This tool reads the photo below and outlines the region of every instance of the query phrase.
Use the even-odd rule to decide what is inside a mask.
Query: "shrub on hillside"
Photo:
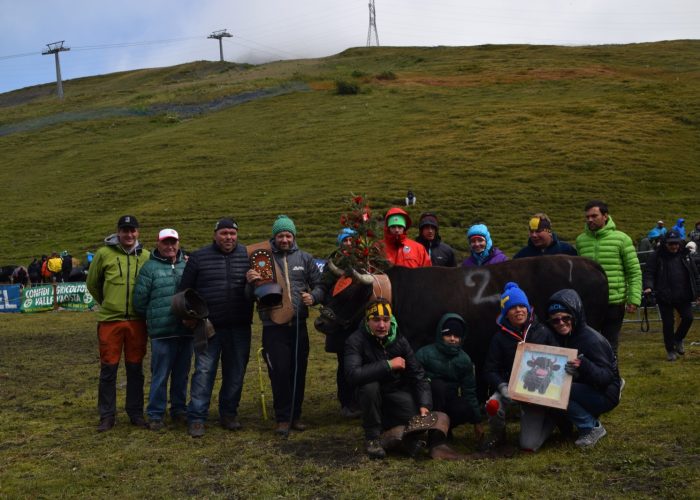
[[[385,71],[384,71],[375,77],[379,80],[396,80],[397,78],[396,74],[393,72],[389,70]]]
[[[342,80],[336,80],[336,91],[338,95],[354,95],[359,93],[360,89],[359,85],[354,83]]]

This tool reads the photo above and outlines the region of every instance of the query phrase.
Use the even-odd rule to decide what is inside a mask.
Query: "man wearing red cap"
[[[408,238],[406,234],[411,225],[411,220],[407,212],[400,208],[394,207],[389,210],[385,215],[384,236],[384,250],[387,258],[393,265],[414,268],[431,266],[431,260],[424,246],[417,242]]]

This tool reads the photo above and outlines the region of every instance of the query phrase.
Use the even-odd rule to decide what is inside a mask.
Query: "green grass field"
[[[700,425],[697,418],[700,402],[697,379],[700,374],[700,345],[688,345],[685,357],[676,363],[667,363],[658,324],[652,323],[652,333],[641,334],[636,324],[626,325],[621,340],[620,371],[627,381],[620,406],[602,419],[609,433],[594,449],[582,451],[555,436],[538,454],[517,454],[511,458],[442,462],[391,455],[386,461],[372,462],[364,455],[362,430],[359,421],[341,418],[335,398],[335,355],[324,353],[322,334],[310,331],[312,345],[303,418],[311,427],[284,440],[272,434],[272,422],[262,420],[256,348],[260,346],[260,325],[254,325],[253,351],[247,373],[240,413],[244,429],[235,433],[218,427],[216,384],[207,434],[201,439],[191,439],[183,426],[156,433],[131,426],[122,410],[125,387],[123,366],[118,377],[118,424],[112,431],[98,435],[96,404],[99,364],[94,313],[0,314],[0,487],[0,498],[90,497],[159,498],[264,498],[281,497],[320,498],[538,498],[554,496],[566,498],[697,498],[700,449]],[[455,433],[454,447],[465,454],[474,451],[475,443],[471,428],[459,427]],[[509,441],[517,444],[517,422],[509,423]],[[271,410],[269,381],[263,371],[264,390]],[[689,339],[700,339],[700,328],[694,325]]]
[[[583,204],[592,197],[607,200],[618,227],[637,240],[661,218],[670,224],[683,215],[691,226],[700,216],[697,193],[700,182],[700,40],[592,47],[504,46],[351,49],[332,57],[253,66],[199,62],[168,68],[133,71],[64,82],[65,101],[56,100],[49,85],[0,94],[0,211],[0,264],[27,264],[32,256],[66,249],[78,258],[100,246],[124,212],[141,220],[141,240],[151,248],[160,227],[176,227],[188,251],[209,243],[214,223],[223,214],[238,219],[242,243],[253,243],[267,238],[276,215],[284,212],[296,221],[300,247],[320,257],[332,252],[349,193],[366,194],[376,215],[401,202],[408,188],[416,193],[419,203],[410,210],[415,220],[424,209],[439,213],[443,240],[465,253],[465,229],[476,220],[487,222],[496,245],[511,255],[526,243],[528,218],[533,212],[546,211],[563,240],[572,241],[583,229]],[[341,419],[334,397],[335,356],[323,353],[321,334],[313,332],[305,416],[312,429],[280,441],[261,418],[257,360],[251,358],[241,410],[244,431],[228,434],[212,422],[205,439],[191,440],[183,427],[157,434],[127,426],[123,414],[113,432],[97,435],[96,395],[99,363],[93,313],[49,313],[33,315],[0,315],[0,498],[72,497],[323,498],[528,498],[551,496],[570,498],[690,498],[700,492],[699,346],[689,346],[684,360],[667,364],[659,333],[641,334],[633,323],[623,332],[620,365],[627,384],[621,405],[603,420],[610,433],[595,449],[584,452],[556,439],[538,454],[503,459],[449,463],[393,458],[381,463],[369,462],[364,455],[359,423]],[[456,447],[466,453],[475,446],[469,429],[458,429]],[[358,85],[357,95],[337,95],[337,81]],[[227,107],[217,104],[241,95],[260,97]],[[700,329],[694,324],[689,339],[698,341]],[[510,439],[515,443],[518,424],[511,425]],[[119,397],[123,399],[124,379],[120,371]],[[253,344],[260,345],[258,323]]]

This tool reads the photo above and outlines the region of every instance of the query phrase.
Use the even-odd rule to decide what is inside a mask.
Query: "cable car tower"
[[[373,35],[376,46],[379,46],[378,33],[377,31],[376,20],[375,4],[374,0],[370,0],[369,5],[369,25],[367,37],[367,47],[372,46],[372,41]]]

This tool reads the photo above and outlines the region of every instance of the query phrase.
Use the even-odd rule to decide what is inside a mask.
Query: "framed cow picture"
[[[512,399],[518,401],[562,409],[567,409],[572,381],[572,376],[565,372],[565,366],[567,361],[576,359],[578,350],[537,344],[525,343],[520,343],[517,348],[508,388]]]

